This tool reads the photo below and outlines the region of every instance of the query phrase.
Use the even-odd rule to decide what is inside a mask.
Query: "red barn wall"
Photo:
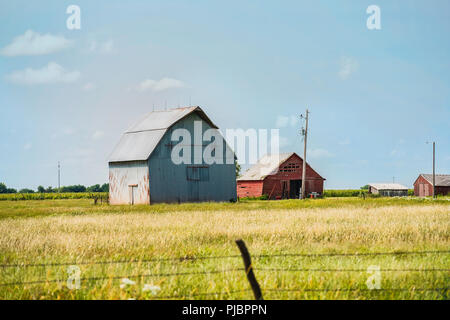
[[[252,197],[258,197],[262,195],[263,183],[262,179],[261,181],[237,181],[237,195],[239,198]]]
[[[303,161],[301,158],[294,154],[280,165],[278,172],[276,174],[267,176],[263,181],[237,181],[238,190],[237,192],[239,197],[260,196],[264,194],[268,195],[272,199],[282,198],[282,181],[288,181],[286,190],[289,195],[290,189],[290,180],[302,180],[302,171]],[[323,195],[323,185],[324,179],[307,164],[306,167],[306,193],[307,195],[312,192],[316,192]]]
[[[415,182],[414,185],[414,195],[419,197],[432,196],[433,191],[433,187],[431,183],[422,176],[419,176]],[[435,189],[436,195],[446,195],[450,193],[450,187],[436,186]],[[419,187],[422,183],[423,187]]]

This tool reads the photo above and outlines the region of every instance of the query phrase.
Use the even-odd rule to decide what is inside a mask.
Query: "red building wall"
[[[240,197],[248,197],[249,195],[244,196],[244,192],[239,190],[245,190],[254,197],[260,196],[264,194],[268,195],[270,199],[282,198],[282,189],[283,181],[287,181],[287,188],[286,192],[290,194],[290,180],[302,180],[302,172],[303,160],[295,154],[280,165],[278,172],[275,174],[267,176],[263,181],[237,181],[238,195]],[[324,179],[307,164],[306,167],[306,193],[307,195],[312,192],[316,192],[323,195],[323,185]]]
[[[258,197],[262,195],[263,183],[262,179],[259,181],[238,181],[237,184],[237,195],[239,198],[252,197]]]
[[[414,195],[419,197],[432,196],[433,188],[432,183],[431,183],[422,176],[419,176],[414,183]],[[436,186],[435,189],[436,195],[446,195],[450,193],[450,187],[444,187]],[[422,187],[419,185],[423,185]]]

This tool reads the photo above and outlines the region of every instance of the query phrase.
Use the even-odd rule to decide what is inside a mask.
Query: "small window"
[[[192,181],[209,181],[209,167],[203,166],[190,166],[186,168],[187,170],[187,180]]]

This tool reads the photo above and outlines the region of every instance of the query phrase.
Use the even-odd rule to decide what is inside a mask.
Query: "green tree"
[[[86,189],[87,192],[101,192],[102,190],[101,191],[101,186],[98,184],[91,186]]]
[[[20,189],[19,192],[20,193],[34,193],[34,190],[33,190],[26,188],[22,188],[24,189]]]
[[[45,193],[45,188],[42,186],[38,186],[37,191],[39,193]]]
[[[102,185],[101,188],[101,192],[109,192],[109,185],[110,184],[106,183]]]
[[[7,193],[7,188],[5,184],[4,183],[0,183],[0,193]]]
[[[241,168],[240,164],[236,161],[238,160],[235,160],[236,172],[236,178],[238,178],[240,176]]]
[[[369,185],[365,185],[360,188],[362,190],[368,190],[369,189]]]
[[[79,193],[86,192],[86,187],[82,185],[74,185],[70,186],[65,186],[61,187],[61,191],[59,192],[66,193]]]

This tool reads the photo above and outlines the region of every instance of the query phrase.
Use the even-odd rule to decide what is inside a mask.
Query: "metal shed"
[[[194,122],[201,122],[201,136],[207,129],[215,129],[218,133],[218,128],[199,106],[171,109],[164,111],[153,111],[142,117],[124,133],[109,158],[110,204],[140,204],[211,201],[232,201],[236,200],[235,164],[225,160],[228,153],[234,155],[220,133],[219,134],[223,142],[223,163],[206,164],[204,159],[194,159],[194,151],[190,163],[175,164],[172,160],[172,148],[180,141],[172,141],[172,132],[177,129],[186,129],[192,137],[189,147],[194,147]],[[202,138],[201,147],[202,154],[208,143],[204,143]]]
[[[269,199],[288,199],[286,198],[298,199],[302,183],[302,171],[303,159],[295,153],[291,152],[292,153],[270,154],[263,157],[253,166],[244,173],[237,181],[237,193],[240,198],[247,197],[255,197],[267,195]],[[318,195],[323,194],[323,184],[325,179],[318,174],[307,162],[306,165],[306,194],[316,193]]]
[[[368,192],[371,194],[378,194],[382,196],[392,197],[393,196],[407,196],[408,194],[408,189],[407,187],[397,183],[371,183],[370,185],[369,183],[369,188]]]

